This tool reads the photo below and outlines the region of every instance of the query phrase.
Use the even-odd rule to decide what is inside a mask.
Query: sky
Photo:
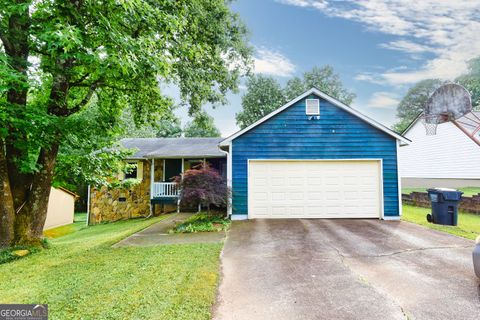
[[[238,13],[250,31],[249,41],[254,50],[254,72],[275,77],[283,86],[291,77],[300,75],[315,66],[331,65],[340,76],[345,87],[357,95],[351,106],[389,127],[395,122],[396,106],[408,89],[417,82],[429,78],[451,80],[466,71],[468,60],[480,55],[480,0],[419,0],[415,1],[397,0],[238,0],[231,5],[232,10]],[[228,104],[214,108],[208,105],[204,108],[214,119],[223,136],[227,136],[236,132],[235,114],[241,110],[241,97],[245,92],[245,87],[241,84],[239,94],[228,94]],[[184,124],[189,120],[184,106],[176,111]]]

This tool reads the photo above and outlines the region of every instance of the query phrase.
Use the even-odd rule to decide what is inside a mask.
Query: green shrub
[[[206,232],[216,232],[226,230],[229,228],[231,221],[225,218],[221,215],[210,213],[197,213],[185,221],[181,224],[176,226],[172,231],[175,233],[183,233]]]

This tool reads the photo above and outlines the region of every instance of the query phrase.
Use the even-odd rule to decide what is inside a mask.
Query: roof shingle
[[[226,157],[226,154],[219,149],[218,144],[224,138],[125,138],[120,141],[120,144],[124,147],[130,149],[136,149],[136,152],[131,157],[132,159],[153,158],[184,158],[207,157]]]

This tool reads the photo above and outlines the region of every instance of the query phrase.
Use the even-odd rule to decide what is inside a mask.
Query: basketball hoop
[[[450,122],[461,130],[473,141],[480,146],[480,141],[477,137],[480,131],[480,115],[472,111],[471,95],[465,88],[460,85],[452,83],[447,83],[436,89],[428,99],[425,105],[424,113],[421,117],[422,122],[425,127],[427,135],[436,135],[438,124]]]
[[[426,135],[436,135],[437,129],[438,124],[445,122],[445,117],[447,116],[440,114],[428,114],[430,115],[425,114],[421,116],[422,123],[424,126],[426,131]]]

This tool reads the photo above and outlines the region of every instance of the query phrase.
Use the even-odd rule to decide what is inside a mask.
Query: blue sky
[[[480,0],[466,1],[424,0],[418,1],[388,0],[240,0],[232,3],[232,9],[239,14],[250,30],[250,43],[255,49],[255,59],[254,72],[273,76],[283,84],[290,78],[309,70],[314,66],[332,65],[341,78],[345,86],[357,96],[352,106],[388,126],[395,122],[395,107],[409,87],[420,80],[428,78],[452,79],[466,71],[466,61],[480,55]],[[229,104],[215,108],[204,106],[208,113],[213,116],[224,137],[236,132],[235,115],[241,108],[241,96],[245,92],[241,89],[238,95],[228,94]],[[176,111],[184,123],[189,120],[184,107]]]

